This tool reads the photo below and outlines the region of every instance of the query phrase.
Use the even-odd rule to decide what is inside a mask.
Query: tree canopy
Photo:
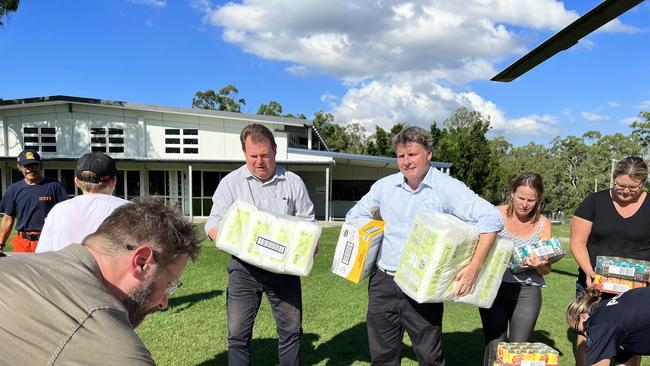
[[[236,98],[239,91],[234,85],[228,84],[215,93],[215,90],[209,89],[203,92],[197,91],[192,101],[192,108],[207,109],[241,113],[241,106],[246,104],[245,98]]]
[[[18,8],[19,4],[19,0],[1,0],[0,3],[0,28],[4,26],[3,20],[2,19],[8,14],[12,12],[16,12]]]

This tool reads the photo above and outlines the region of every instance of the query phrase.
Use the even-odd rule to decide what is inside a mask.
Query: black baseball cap
[[[26,165],[35,164],[41,164],[41,158],[39,154],[35,150],[25,149],[27,150],[24,150],[18,155],[17,159],[17,163],[24,166]]]
[[[85,154],[77,161],[76,172],[76,177],[78,180],[92,183],[98,183],[108,181],[118,174],[115,163],[115,160],[106,154],[101,152],[91,152]]]

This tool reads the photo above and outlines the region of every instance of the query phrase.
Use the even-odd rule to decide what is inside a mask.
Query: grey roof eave
[[[343,153],[327,151],[308,150],[296,148],[288,148],[288,152],[291,153],[311,155],[330,157],[336,159],[344,159],[356,161],[363,161],[397,165],[397,159],[390,157],[381,157],[368,155],[358,154]],[[453,166],[453,163],[432,161],[431,165],[436,168],[449,168]]]
[[[221,117],[238,120],[252,120],[262,122],[303,127],[307,127],[311,126],[311,121],[297,118],[281,117],[245,114],[233,112],[188,108],[166,106],[118,101],[81,97],[59,95],[51,96],[6,100],[0,99],[0,110],[4,109],[23,108],[38,105],[51,105],[68,104],[68,103],[116,108],[120,108],[153,112],[172,113],[199,116]]]

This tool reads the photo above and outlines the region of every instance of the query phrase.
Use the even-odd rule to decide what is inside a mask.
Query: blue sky
[[[443,122],[459,105],[480,111],[492,118],[492,136],[502,135],[518,146],[531,141],[548,144],[554,136],[580,135],[594,129],[606,134],[630,132],[629,124],[642,111],[650,111],[650,1],[641,4],[570,49],[559,54],[509,84],[489,81],[491,77],[600,2],[592,0],[561,1],[547,0],[475,0],[449,1],[247,0],[240,2],[222,2],[203,0],[90,0],[86,1],[22,1],[17,13],[10,14],[0,32],[0,98],[9,99],[53,95],[69,95],[190,108],[194,92],[233,83],[248,103],[241,111],[254,114],[261,103],[278,100],[287,112],[312,116],[317,109],[332,112],[339,123],[358,122],[373,131],[375,123],[386,128],[401,120],[427,127],[433,121]]]

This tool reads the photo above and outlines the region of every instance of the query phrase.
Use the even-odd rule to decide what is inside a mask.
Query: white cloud
[[[575,119],[572,113],[572,112],[571,108],[565,108],[562,112],[562,114],[568,121],[573,122],[575,121]]]
[[[609,118],[608,116],[600,114],[589,112],[581,112],[581,116],[585,119],[592,122],[599,121],[608,120]]]
[[[285,70],[289,73],[295,76],[300,76],[304,75],[308,73],[308,68],[304,65],[298,65],[294,64],[286,68]]]
[[[373,131],[375,125],[388,129],[396,122],[405,122],[427,128],[435,120],[439,125],[460,106],[479,111],[485,116],[489,116],[492,128],[491,134],[508,136],[521,135],[551,136],[557,134],[556,118],[548,115],[540,116],[534,115],[513,119],[509,118],[493,103],[484,99],[474,92],[458,92],[450,88],[436,84],[432,78],[425,75],[414,76],[392,75],[384,80],[374,80],[349,89],[332,112],[338,122],[359,123],[369,131]]]
[[[577,17],[575,13],[564,9],[561,3],[551,0],[521,0],[514,2],[507,0],[440,1],[424,0],[407,2],[381,1],[362,6],[346,0],[305,0],[297,2],[282,0],[245,0],[241,4],[229,3],[210,11],[209,21],[223,30],[222,35],[224,40],[238,45],[245,51],[263,58],[310,66],[315,70],[343,77],[363,77],[394,72],[430,70],[439,72],[448,70],[466,75],[465,79],[473,80],[487,77],[486,67],[475,68],[476,65],[490,65],[498,59],[525,52],[522,35],[506,26],[529,27],[546,30],[559,29]]]
[[[201,11],[205,13],[210,13],[213,9],[211,4],[209,0],[190,0],[190,6],[195,9]]]
[[[620,123],[624,125],[629,126],[634,122],[639,120],[638,118],[634,117],[627,117],[619,120]]]
[[[641,102],[636,107],[636,108],[646,110],[650,109],[650,100],[646,100]]]
[[[611,108],[618,108],[620,105],[621,104],[615,101],[611,101],[606,104]]]
[[[205,12],[205,21],[220,29],[222,40],[236,45],[246,52],[265,59],[286,62],[290,65],[284,70],[293,75],[321,73],[337,76],[349,90],[337,100],[327,92],[320,99],[330,104],[338,121],[358,122],[372,130],[375,123],[386,128],[402,120],[428,127],[432,120],[442,121],[461,105],[490,115],[493,133],[508,135],[552,135],[557,133],[555,118],[547,115],[508,117],[498,106],[465,87],[472,81],[488,79],[496,74],[493,64],[525,53],[528,48],[526,43],[546,32],[556,32],[580,17],[575,11],[565,9],[563,2],[555,0],[380,0],[372,2],[357,2],[345,0],[243,0],[239,3],[229,2],[213,8],[207,0],[191,0],[194,7]],[[616,20],[609,23],[604,31],[634,31],[633,27],[626,26]],[[589,50],[595,43],[590,40],[582,40],[581,49]],[[597,114],[583,114],[584,118],[603,117]],[[573,118],[568,110],[569,121]]]
[[[327,103],[331,105],[334,105],[335,101],[339,98],[337,96],[333,94],[328,91],[326,91],[322,96],[321,94],[320,100],[325,103]]]
[[[164,7],[168,4],[166,0],[127,0],[130,2],[135,4],[151,6],[156,7],[160,7],[158,8]]]

